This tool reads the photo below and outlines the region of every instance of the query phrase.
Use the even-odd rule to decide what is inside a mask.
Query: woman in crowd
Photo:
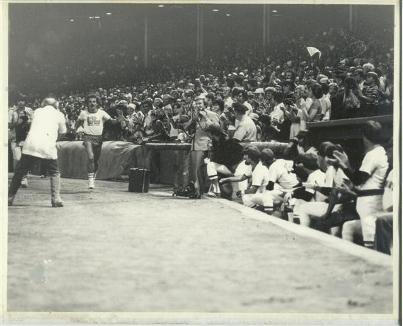
[[[343,97],[342,106],[341,110],[344,118],[353,118],[359,116],[360,105],[360,101],[358,98],[359,89],[355,80],[351,77],[347,77],[344,81],[344,92]]]
[[[323,96],[323,92],[321,87],[318,83],[314,83],[309,87],[308,88],[308,96],[310,100],[311,104],[307,104],[306,108],[302,110],[303,118],[306,122],[313,122],[320,121],[322,118],[322,109],[321,104],[319,100]]]

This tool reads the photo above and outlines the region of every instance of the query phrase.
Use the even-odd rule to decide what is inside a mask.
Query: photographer
[[[197,198],[200,198],[203,188],[199,182],[203,179],[201,174],[200,168],[203,162],[204,155],[209,150],[208,145],[210,141],[210,138],[208,134],[205,130],[211,125],[219,126],[219,118],[217,114],[209,110],[206,110],[205,105],[204,98],[198,97],[195,102],[195,107],[193,108],[189,122],[185,123],[185,130],[193,129],[194,131],[192,144],[191,159],[192,165],[191,163],[190,177],[194,184]],[[204,183],[202,183],[203,187]]]

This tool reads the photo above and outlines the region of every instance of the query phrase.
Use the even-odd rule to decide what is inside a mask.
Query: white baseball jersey
[[[279,185],[283,189],[290,189],[296,186],[299,182],[297,177],[293,170],[293,161],[281,159],[278,159],[273,162],[269,168],[269,181]]]
[[[322,170],[318,169],[309,174],[309,175],[307,179],[307,183],[321,187],[324,187],[326,183],[326,175]],[[320,191],[314,191],[316,190],[310,188],[306,188],[306,191],[312,193],[314,196],[311,201],[322,202],[328,197],[318,192]]]
[[[249,179],[252,175],[252,167],[251,165],[247,165],[245,160],[241,162],[240,162],[235,171],[234,175],[237,176],[247,176]],[[248,187],[248,180],[244,180],[244,181],[239,182],[237,186],[238,186],[238,190],[243,191],[247,189]]]
[[[266,166],[263,165],[260,161],[256,166],[252,173],[252,186],[254,186],[258,187],[257,193],[261,193],[265,192],[267,186],[269,181],[269,171]]]

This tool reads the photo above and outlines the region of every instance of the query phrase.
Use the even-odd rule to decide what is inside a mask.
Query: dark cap
[[[245,153],[249,158],[256,162],[259,161],[260,157],[261,157],[261,153],[257,147],[255,146],[248,146],[250,147],[246,148]]]
[[[272,150],[268,148],[267,148],[261,151],[260,158],[262,162],[266,165],[270,165],[274,160],[275,158],[274,154]]]

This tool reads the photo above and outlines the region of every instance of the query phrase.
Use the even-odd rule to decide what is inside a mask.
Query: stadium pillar
[[[146,15],[144,18],[144,67],[147,68],[148,68],[148,18]]]
[[[354,17],[353,6],[351,5],[349,5],[349,31],[352,32],[353,30],[353,26],[354,28],[353,23]]]
[[[270,5],[268,4],[263,4],[263,16],[262,25],[263,31],[262,36],[262,44],[263,52],[264,56],[266,56],[268,45],[269,47],[270,39]]]
[[[197,5],[197,31],[196,40],[197,44],[196,45],[196,60],[198,61],[202,59],[203,58],[204,46],[204,37],[203,16],[203,8],[199,5]]]

